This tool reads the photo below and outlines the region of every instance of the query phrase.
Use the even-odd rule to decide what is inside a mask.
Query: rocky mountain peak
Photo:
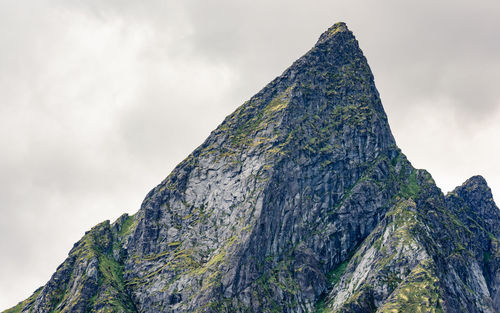
[[[484,228],[494,232],[500,231],[500,229],[493,230],[498,227],[498,221],[500,218],[500,212],[493,199],[492,193],[485,179],[482,176],[478,175],[472,177],[465,181],[462,185],[457,187],[451,192],[447,194],[446,198],[449,204],[450,209],[454,211],[465,223],[470,223],[469,219],[475,220],[475,223],[481,223]]]
[[[333,24],[330,28],[321,35],[316,45],[318,45],[330,40],[334,40],[334,37],[339,33],[347,33],[343,35],[346,35],[351,37],[355,37],[354,36],[347,26],[346,23],[342,22],[338,22],[338,23]]]
[[[475,195],[477,195],[485,200],[492,199],[492,195],[491,190],[483,176],[479,175],[475,175],[468,179],[460,186],[459,186],[453,190],[453,193],[456,193],[465,197]]]
[[[77,243],[46,285],[8,312],[272,312],[295,313],[318,312],[492,312],[500,307],[500,217],[484,179],[475,176],[445,197],[426,171],[415,169],[395,144],[370,68],[355,38],[344,23],[336,23],[321,35],[316,45],[281,74],[227,117],[217,129],[158,185],[147,194],[138,212],[132,216],[124,215],[113,223],[105,222],[95,227]]]

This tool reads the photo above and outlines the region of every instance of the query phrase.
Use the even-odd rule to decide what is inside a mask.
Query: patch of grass
[[[313,312],[316,313],[327,313],[331,312],[331,311],[330,307],[329,309],[325,301],[325,297],[324,297],[320,299],[316,304]]]
[[[327,280],[330,286],[332,287],[336,285],[340,280],[346,269],[349,262],[349,260],[346,260],[340,264],[335,268],[327,274]]]
[[[118,234],[120,237],[124,237],[130,234],[137,222],[134,217],[134,215],[130,216],[127,215],[123,222],[119,231]]]
[[[407,198],[414,197],[420,193],[421,189],[416,176],[416,171],[412,170],[411,174],[409,176],[407,181],[403,186],[401,189],[400,194],[403,198]]]
[[[384,313],[391,313],[396,312],[421,313],[425,312],[436,313],[444,313],[441,304],[442,300],[437,277],[431,264],[432,260],[425,260],[412,270],[405,282],[396,289],[389,299],[377,312]]]

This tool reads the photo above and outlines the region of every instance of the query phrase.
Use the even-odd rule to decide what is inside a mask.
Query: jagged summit
[[[487,187],[487,183],[484,177],[480,175],[475,175],[466,180],[467,181],[463,183],[466,184],[473,184],[486,185]]]
[[[348,36],[350,36],[354,37],[354,36],[347,26],[346,23],[342,22],[338,22],[333,25],[326,31],[321,35],[316,45],[321,44],[327,41],[337,34],[337,33],[346,32]]]
[[[386,119],[384,111],[375,86],[370,68],[354,36],[347,28],[346,24],[341,22],[334,25],[321,35],[316,45],[294,63],[280,75],[242,106],[236,113],[245,108],[257,105],[256,109],[262,111],[269,109],[279,111],[286,109],[282,112],[294,110],[304,113],[302,109],[290,104],[294,103],[293,98],[316,96],[313,102],[309,101],[304,104],[309,106],[315,104],[320,99],[332,105],[339,106],[358,105],[362,103],[372,105],[381,116]],[[276,95],[279,99],[271,98]],[[264,106],[269,104],[275,107]],[[275,106],[279,102],[281,106]],[[271,103],[271,99],[276,101]]]
[[[356,39],[344,23],[337,23],[324,33],[313,48],[223,121],[198,148],[176,167],[165,180],[148,193],[138,212],[132,216],[124,215],[110,225],[109,220],[94,227],[77,243],[47,284],[9,312],[282,312],[291,313],[320,312],[494,312],[500,308],[500,244],[500,217],[480,178],[474,178],[445,197],[426,171],[415,169],[396,146],[369,67]]]
[[[499,232],[500,230],[497,222],[500,218],[500,212],[493,199],[492,193],[485,179],[482,176],[478,175],[472,177],[465,181],[462,185],[457,187],[451,192],[446,195],[449,209],[453,211],[465,224],[472,226],[480,225],[483,229],[487,230],[490,234]]]
[[[447,198],[459,197],[463,199],[467,199],[471,208],[475,208],[484,207],[486,203],[493,213],[497,212],[498,210],[493,200],[493,196],[491,190],[483,176],[477,175],[466,180],[462,185],[455,188],[454,190],[447,194]]]
[[[447,194],[447,198],[454,197],[460,197],[469,199],[476,202],[472,205],[480,207],[479,202],[490,202],[494,207],[493,196],[491,190],[486,181],[484,177],[480,175],[475,175],[466,180],[462,185],[458,186],[452,191]]]
[[[490,198],[492,197],[490,188],[489,187],[484,177],[480,175],[475,175],[466,180],[462,185],[456,188],[453,192],[458,192],[463,189],[465,189],[469,191],[473,191],[480,190],[484,192],[483,195],[488,197]]]

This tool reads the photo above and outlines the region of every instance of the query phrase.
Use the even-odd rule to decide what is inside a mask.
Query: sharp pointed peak
[[[464,185],[473,185],[471,184],[478,185],[483,185],[487,186],[487,183],[484,177],[480,175],[475,175],[466,180],[463,184]]]
[[[471,198],[492,199],[492,195],[491,190],[488,185],[484,177],[480,175],[475,175],[466,180],[462,185],[458,186],[452,191],[447,195],[457,195],[463,198],[467,198],[467,199]]]
[[[341,21],[332,25],[328,30],[330,32],[349,31],[349,30],[346,23]]]
[[[489,187],[484,177],[480,175],[475,175],[466,180],[462,185],[457,187],[456,189],[465,189],[469,191],[472,190],[485,190],[485,191],[489,190]]]
[[[323,33],[318,40],[317,45],[328,41],[336,37],[341,34],[348,34],[352,36],[353,36],[351,31],[347,27],[346,23],[342,22],[338,22],[334,24]]]

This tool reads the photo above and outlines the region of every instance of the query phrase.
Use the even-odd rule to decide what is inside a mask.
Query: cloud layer
[[[369,1],[234,1],[226,0],[169,2],[165,1],[87,0],[77,1],[0,1],[0,143],[2,150],[0,157],[0,252],[0,310],[14,305],[46,282],[72,246],[90,227],[105,219],[114,219],[124,212],[135,213],[148,190],[159,182],[231,112],[310,48],[322,32],[337,21],[345,21],[358,38],[371,66],[396,139],[415,167],[428,169],[445,192],[474,174],[483,174],[492,188],[496,199],[500,200],[500,146],[497,139],[500,132],[500,41],[496,40],[500,26],[500,3],[496,1],[421,1],[409,4],[393,0]]]

